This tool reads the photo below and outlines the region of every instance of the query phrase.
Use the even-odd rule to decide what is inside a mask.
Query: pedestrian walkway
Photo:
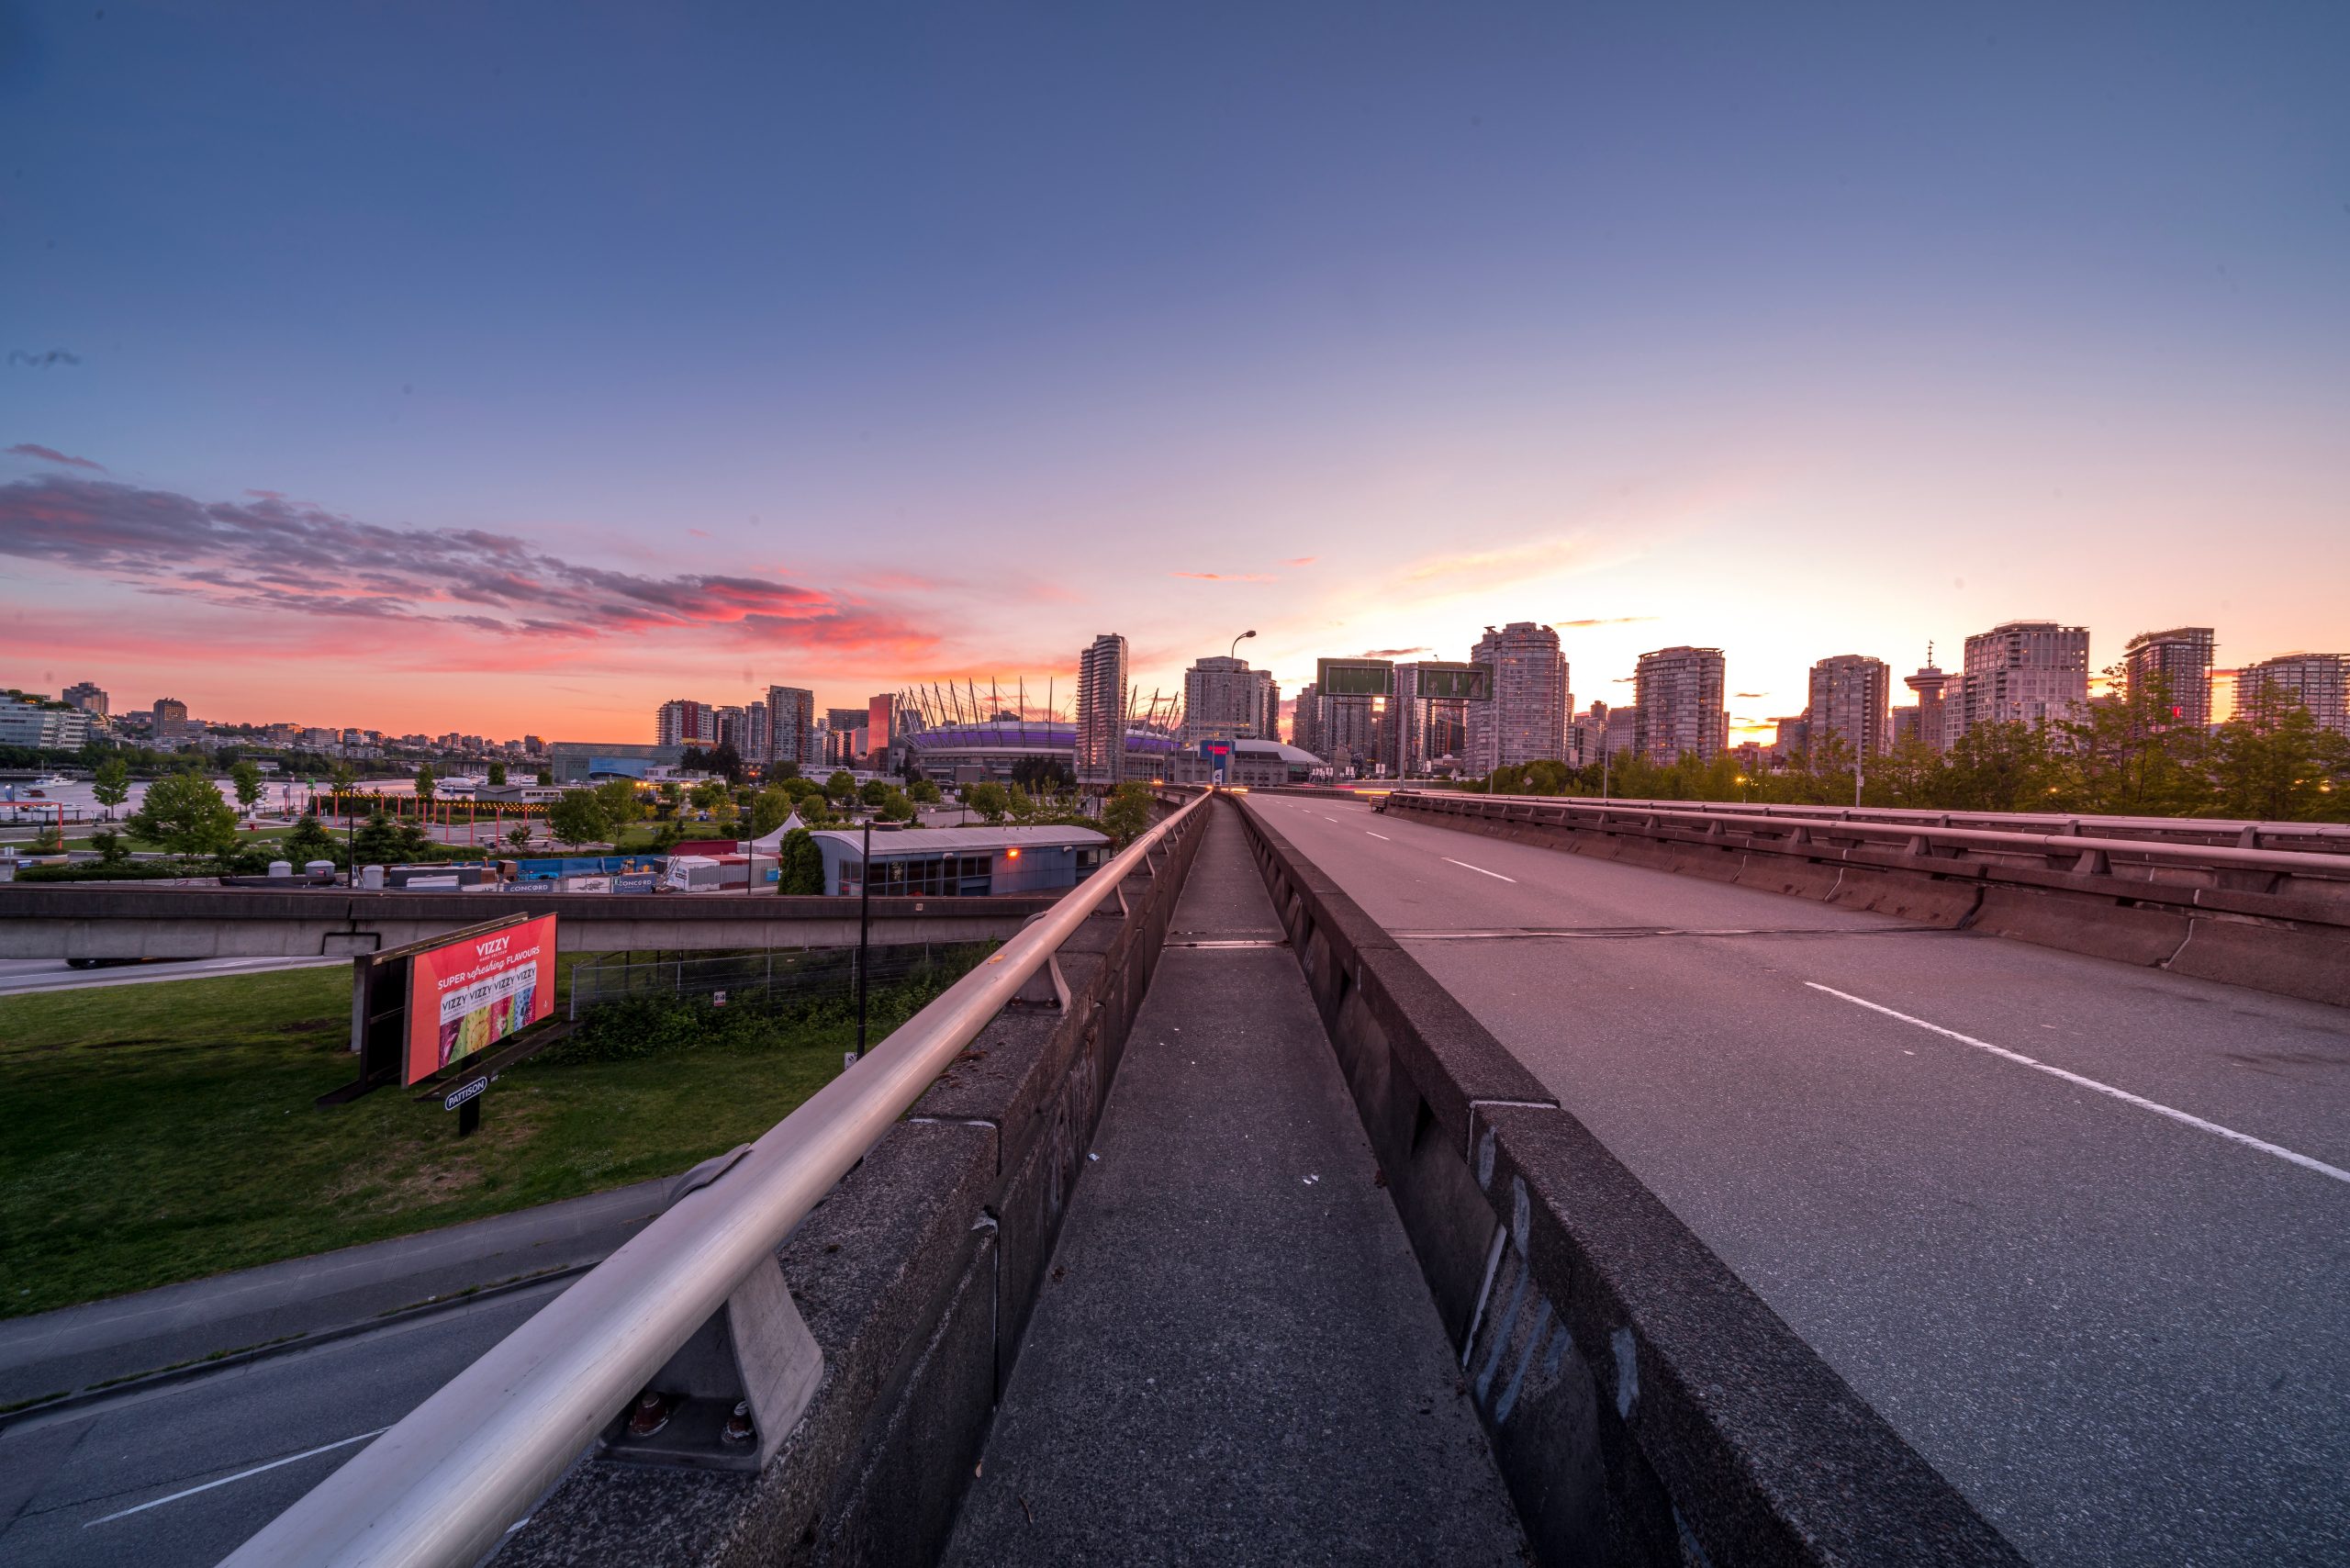
[[[1138,1018],[1016,1365],[946,1556],[949,1563],[1520,1563],[1519,1526],[1314,1006],[1228,802],[1219,801],[1181,899],[1166,951]]]

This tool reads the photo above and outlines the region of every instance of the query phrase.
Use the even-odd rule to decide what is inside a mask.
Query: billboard
[[[404,1082],[413,1084],[552,1014],[555,988],[556,916],[547,914],[489,933],[477,933],[415,952],[409,962]]]
[[[1316,690],[1319,697],[1386,697],[1393,694],[1393,663],[1388,660],[1368,659],[1318,658]]]

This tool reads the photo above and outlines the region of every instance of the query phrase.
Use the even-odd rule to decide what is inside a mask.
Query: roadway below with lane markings
[[[2043,1563],[2340,1563],[2350,1528],[2350,1012],[2311,1002],[1426,824],[1353,804],[1259,795],[1246,801],[1379,922],[2026,1554]]]
[[[96,1568],[134,1562],[143,1568],[198,1568],[217,1562],[560,1293],[567,1279],[466,1304],[370,1332],[73,1409],[28,1414],[0,1432],[0,1561],[22,1568]]]

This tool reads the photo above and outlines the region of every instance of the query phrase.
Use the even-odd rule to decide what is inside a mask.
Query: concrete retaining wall
[[[826,1361],[821,1390],[774,1460],[756,1475],[582,1461],[499,1553],[500,1564],[628,1562],[634,1568],[766,1564],[915,1564],[934,1562],[978,1458],[1127,1039],[1206,823],[1203,811],[1065,945],[1027,998],[1006,1010],[778,1250],[783,1274]]]
[[[1316,1000],[1406,1230],[1463,1362],[1463,1374],[1541,1562],[1553,1564],[2017,1564],[2022,1561],[1997,1532],[1417,964],[1254,810],[1243,808],[1253,847]]]
[[[2073,951],[2339,1005],[2350,1005],[2350,880],[2128,861],[2119,851],[2103,874],[2052,868],[2042,856],[2018,853],[1953,856],[1908,852],[1882,843],[1837,845],[1832,823],[1811,823],[1815,840],[1804,846],[1734,831],[1713,834],[1689,824],[1643,824],[1633,812],[1606,823],[1561,806],[1462,796],[1396,794],[1386,803],[1388,812],[1444,827],[1863,909],[1929,925],[1977,930]]]

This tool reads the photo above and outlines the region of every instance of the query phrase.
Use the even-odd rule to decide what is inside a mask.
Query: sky
[[[1863,652],[1905,671],[2004,619],[2087,623],[2101,666],[2139,630],[2212,624],[2226,666],[2350,638],[2350,6],[2314,5],[1004,5],[903,6],[0,4],[0,687],[98,682],[121,711],[172,695],[211,720],[645,741],[664,699],[736,702],[777,681],[838,707],[920,681],[1058,682],[1096,633],[1123,633],[1145,694],[1233,638],[1292,695],[1322,655],[1462,657],[1485,624],[1559,626],[1577,704],[1624,700],[1639,653],[1684,642],[1724,648],[1736,730],[1800,709],[1812,660]]]

